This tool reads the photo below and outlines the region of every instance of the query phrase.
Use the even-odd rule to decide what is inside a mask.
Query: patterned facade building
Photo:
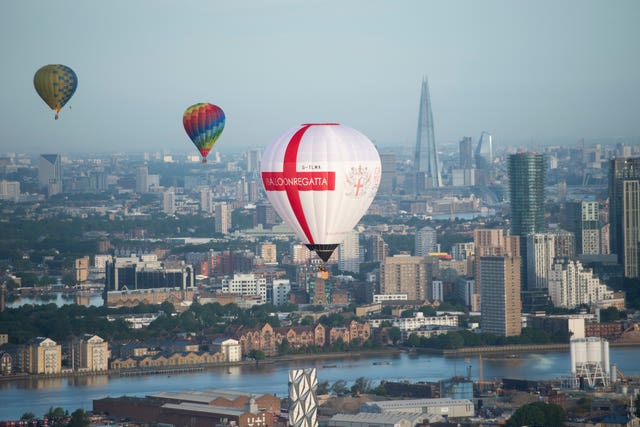
[[[293,427],[318,427],[317,415],[318,409],[318,403],[316,395],[317,381],[317,376],[315,367],[310,369],[289,370],[289,396],[290,402],[289,425]]]

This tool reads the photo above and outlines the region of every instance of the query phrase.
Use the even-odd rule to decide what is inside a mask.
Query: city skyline
[[[424,74],[429,76],[438,147],[456,143],[466,134],[475,138],[483,129],[493,134],[496,146],[560,143],[607,138],[635,142],[640,135],[640,126],[635,118],[638,111],[640,62],[635,47],[640,31],[634,24],[640,12],[640,5],[632,1],[616,2],[616,8],[598,1],[553,3],[549,1],[514,3],[504,1],[448,3],[411,1],[400,6],[384,2],[327,2],[310,4],[282,1],[266,4],[254,1],[236,4],[196,1],[187,7],[163,1],[150,8],[146,2],[98,4],[66,0],[52,4],[5,3],[2,7],[0,52],[6,59],[0,86],[5,102],[0,112],[0,152],[184,151],[193,148],[180,122],[183,111],[195,102],[211,102],[224,108],[228,122],[214,149],[225,152],[240,147],[262,149],[284,130],[304,122],[335,121],[354,127],[382,146],[413,147],[419,94],[416,88]],[[78,89],[56,122],[33,88],[33,73],[44,64],[68,64],[78,75]]]

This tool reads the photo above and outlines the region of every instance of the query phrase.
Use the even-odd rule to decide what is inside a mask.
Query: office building
[[[459,167],[462,169],[470,169],[474,167],[473,148],[473,143],[471,137],[463,137],[459,144]]]
[[[357,230],[352,230],[346,234],[344,240],[338,245],[338,264],[339,270],[354,273],[359,273],[360,263],[360,247],[359,240],[360,234]]]
[[[247,152],[246,156],[247,160],[247,172],[253,173],[259,172],[260,168],[261,156],[261,151],[257,149],[252,149]]]
[[[90,258],[87,256],[75,259],[75,280],[78,284],[84,282],[88,280],[89,273]]]
[[[368,246],[366,260],[369,262],[384,262],[388,255],[388,244],[386,243],[381,235],[376,234],[370,237],[368,241]]]
[[[609,231],[610,245],[610,251],[617,255],[619,264],[623,267],[625,278],[640,278],[640,258],[639,254],[640,230],[640,157],[631,158],[627,157],[610,159],[609,164],[609,211],[610,227]]]
[[[228,234],[230,228],[232,224],[231,222],[232,218],[232,206],[224,202],[214,204],[215,217],[214,228],[215,233]]]
[[[256,205],[256,218],[257,224],[261,225],[265,228],[270,228],[278,222],[278,217],[273,206],[269,203],[264,203]]]
[[[289,297],[291,290],[291,285],[289,279],[274,279],[272,284],[267,287],[271,287],[271,298],[267,301],[270,302],[274,305],[277,306],[283,305],[289,302]]]
[[[380,153],[381,167],[381,175],[380,184],[378,190],[378,194],[393,194],[396,188],[396,153]]]
[[[422,87],[419,111],[417,135],[414,158],[414,164],[416,175],[416,193],[421,193],[424,189],[441,187],[442,184],[439,169],[436,144],[435,139],[433,117],[431,106],[428,81],[425,77],[422,82]]]
[[[175,193],[172,187],[168,190],[163,193],[163,212],[167,215],[171,215],[175,214],[176,208],[175,197]]]
[[[59,154],[42,154],[39,159],[39,163],[38,176],[40,189],[50,196],[61,193],[63,189],[62,185],[63,173],[62,169],[61,158]]]
[[[544,212],[545,190],[545,159],[543,154],[525,152],[509,155],[508,162],[509,190],[510,198],[511,226],[511,234],[520,237],[520,255],[524,261],[521,266],[521,277],[526,277],[526,235],[534,233],[541,233],[545,232]]]
[[[148,169],[148,165],[140,165],[136,167],[136,193],[147,193],[149,189],[148,176],[149,178]]]
[[[520,258],[508,255],[502,256],[480,256],[481,302],[481,331],[507,337],[520,335],[521,331],[520,266]]]
[[[599,210],[599,204],[595,201],[580,201],[567,203],[566,207],[567,211],[567,230],[575,234],[575,250],[576,254],[593,255],[601,254]]]
[[[458,168],[453,168],[451,171],[451,185],[456,186],[471,186],[475,184],[475,169],[473,151],[473,143],[471,137],[464,137],[459,143],[459,161]]]
[[[202,213],[209,214],[213,213],[213,207],[212,192],[209,187],[202,187],[200,190],[200,209]]]
[[[20,198],[20,182],[16,181],[12,181],[0,180],[0,200],[7,200],[15,202],[18,202]]]
[[[228,293],[245,296],[260,296],[260,303],[263,304],[267,302],[267,286],[265,278],[256,277],[253,273],[248,274],[234,274],[232,278],[226,278],[222,280],[222,291]]]
[[[259,248],[259,253],[262,260],[265,265],[277,265],[277,246],[273,243],[268,242],[266,243],[262,243]]]
[[[168,288],[177,288],[183,290],[195,287],[195,278],[192,266],[180,261],[158,261],[156,255],[132,255],[128,257],[117,257],[112,260],[107,260],[105,266],[105,281],[106,291],[134,290]]]
[[[438,252],[437,236],[436,231],[433,227],[425,226],[416,232],[415,237],[415,256],[427,256],[431,253]]]
[[[493,138],[491,134],[485,131],[483,131],[480,136],[474,153],[476,172],[476,185],[480,185],[484,186],[492,184],[495,178],[495,174],[493,166],[493,161],[494,157],[493,150]]]

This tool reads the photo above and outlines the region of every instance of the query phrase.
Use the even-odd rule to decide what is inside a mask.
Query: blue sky
[[[635,0],[605,1],[492,1],[468,0],[440,1],[412,0],[402,1],[170,0],[51,1],[9,0],[0,2],[0,54],[2,58],[0,85],[0,152],[39,152],[183,151],[193,146],[181,126],[184,109],[197,102],[211,102],[225,109],[227,124],[214,149],[262,148],[290,127],[307,122],[338,122],[354,127],[382,146],[413,147],[415,140],[421,77],[429,77],[437,144],[455,143],[468,134],[476,140],[482,129],[493,133],[497,146],[555,141],[574,144],[579,138],[640,137],[640,2]],[[80,83],[75,94],[57,121],[33,89],[33,74],[42,64],[62,63],[75,69]]]

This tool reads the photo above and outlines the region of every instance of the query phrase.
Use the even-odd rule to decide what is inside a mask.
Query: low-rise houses
[[[320,324],[305,326],[297,326],[274,328],[270,324],[265,324],[257,328],[247,329],[243,327],[238,327],[233,330],[233,334],[240,344],[243,355],[247,355],[254,350],[259,350],[269,357],[277,354],[278,347],[282,345],[285,339],[291,349],[296,350],[303,348],[315,347],[319,348],[336,343],[339,339],[346,345],[359,339],[360,345],[371,337],[371,326],[367,323],[359,323],[352,320],[346,327],[326,327]]]

